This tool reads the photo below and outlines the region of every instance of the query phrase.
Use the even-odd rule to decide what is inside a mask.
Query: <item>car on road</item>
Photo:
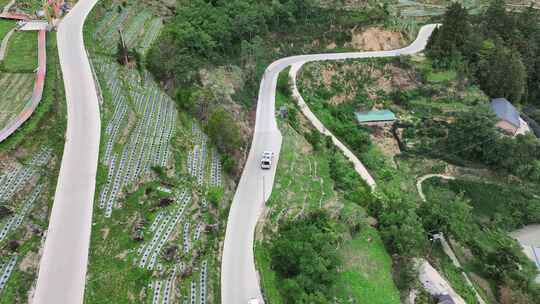
[[[262,156],[261,163],[261,168],[264,169],[270,169],[272,165],[272,161],[273,159],[274,153],[269,151],[264,151]]]
[[[248,304],[261,304],[261,300],[260,302],[257,298],[252,298],[254,299],[250,299],[248,302]]]

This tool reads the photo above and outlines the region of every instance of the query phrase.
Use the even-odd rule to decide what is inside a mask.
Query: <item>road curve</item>
[[[59,25],[57,37],[59,55],[64,81],[67,105],[67,126],[65,146],[48,229],[41,260],[36,289],[33,300],[33,304],[72,304],[83,303],[87,262],[91,228],[92,213],[100,136],[100,118],[98,102],[95,86],[83,41],[82,31],[85,18],[98,0],[79,1]]]
[[[422,201],[426,202],[427,199],[426,198],[424,192],[423,194],[423,190],[422,186],[424,181],[431,178],[436,177],[438,177],[442,179],[450,180],[454,180],[456,178],[455,177],[447,175],[441,174],[426,174],[428,175],[424,175],[419,178],[418,178],[416,186],[417,188],[417,190]]]
[[[281,134],[278,129],[275,117],[275,98],[277,79],[280,72],[287,67],[294,64],[302,64],[313,61],[385,57],[413,54],[423,50],[430,35],[437,25],[422,26],[415,41],[410,45],[402,49],[386,51],[304,55],[289,57],[278,60],[271,64],[266,70],[261,81],[257,107],[255,127],[250,151],[229,212],[223,251],[221,271],[221,295],[223,304],[245,304],[252,298],[262,299],[258,276],[254,265],[253,244],[255,227],[259,216],[272,191],[282,139]],[[265,171],[260,169],[259,164],[261,153],[266,150],[275,152],[275,159],[271,170]]]

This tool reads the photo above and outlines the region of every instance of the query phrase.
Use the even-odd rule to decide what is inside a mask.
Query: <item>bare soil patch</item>
[[[39,254],[32,251],[31,251],[26,254],[26,255],[21,262],[19,266],[19,270],[20,270],[27,273],[35,269],[36,269],[39,264],[39,258],[40,258]]]
[[[399,145],[393,136],[391,132],[391,124],[386,126],[381,126],[373,127],[374,131],[370,139],[379,147],[383,154],[392,158],[396,155],[400,153]]]
[[[351,33],[352,38],[350,43],[345,44],[346,47],[350,47],[356,49],[366,51],[373,51],[388,50],[397,49],[402,47],[406,44],[406,40],[401,32],[394,32],[386,30],[380,27],[372,27],[362,31],[358,31],[357,29],[353,29]]]

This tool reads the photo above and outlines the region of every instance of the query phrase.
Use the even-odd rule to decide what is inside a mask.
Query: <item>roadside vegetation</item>
[[[0,303],[26,303],[37,275],[39,263],[43,232],[47,229],[50,209],[52,205],[63,151],[66,122],[65,118],[66,110],[63,84],[56,47],[56,38],[54,33],[49,33],[47,47],[47,70],[43,98],[33,115],[14,133],[0,144],[0,276],[7,275],[5,285],[0,286]]]
[[[1,21],[0,19],[0,43],[2,40],[9,31],[15,27],[15,23],[14,22],[10,20],[6,20],[2,19]]]

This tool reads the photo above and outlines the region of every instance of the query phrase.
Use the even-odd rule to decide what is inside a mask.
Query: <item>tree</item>
[[[504,0],[492,0],[488,8],[485,12],[483,17],[484,23],[483,29],[485,30],[490,37],[494,37],[498,36],[506,40],[512,39],[512,35],[514,35],[515,23],[514,18],[507,12],[506,8],[506,4]]]
[[[426,244],[426,235],[421,222],[416,212],[416,204],[397,190],[386,189],[386,192],[378,194],[378,201],[373,204],[379,204],[378,215],[380,231],[383,239],[392,252],[404,257],[416,257],[422,253]]]
[[[243,145],[239,130],[239,126],[228,112],[224,108],[220,107],[211,113],[208,122],[207,130],[209,135],[219,148],[225,151],[230,152],[237,150]]]
[[[507,49],[500,43],[496,44],[493,48],[481,50],[486,53],[485,59],[481,59],[478,65],[477,77],[481,88],[487,95],[495,98],[504,97],[515,103],[521,102],[525,89],[527,76],[525,68],[521,59],[521,55],[516,51]]]
[[[280,226],[277,234],[270,243],[271,264],[283,283],[279,287],[286,303],[328,303],[332,296],[330,290],[337,277],[337,271],[340,261],[336,247],[339,242],[335,228],[335,223],[326,212],[318,211],[300,220],[288,222]]]
[[[458,194],[454,199],[450,200],[446,199],[436,199],[433,201],[424,202],[419,209],[419,215],[423,222],[425,229],[429,231],[438,231],[451,235],[460,241],[465,241],[469,238],[472,225],[474,225],[472,217],[472,208],[469,203],[469,200],[465,199],[463,194]]]
[[[481,108],[475,111],[465,112],[458,113],[455,121],[449,126],[446,146],[448,151],[455,155],[465,159],[474,161],[483,160],[486,155],[493,146],[492,145],[497,137],[495,126],[495,116],[486,108]]]
[[[465,8],[458,2],[454,2],[447,10],[443,19],[442,26],[435,30],[428,42],[427,51],[428,56],[437,60],[441,65],[445,66],[460,58],[468,42],[471,31],[471,25],[469,20],[469,16]]]

